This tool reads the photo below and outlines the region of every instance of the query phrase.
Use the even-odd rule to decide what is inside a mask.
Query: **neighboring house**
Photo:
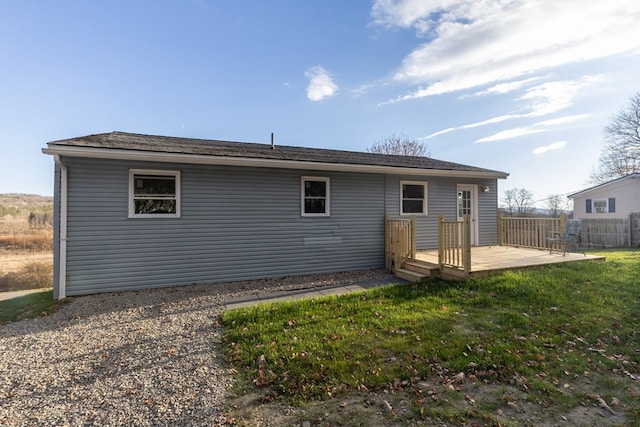
[[[630,214],[640,212],[640,173],[634,173],[572,194],[568,196],[574,203],[574,218],[587,219],[597,219],[601,218],[610,219],[628,219]]]
[[[54,297],[167,286],[212,283],[384,267],[384,216],[417,216],[417,248],[437,248],[439,214],[453,220],[466,212],[473,216],[472,238],[475,245],[497,244],[497,180],[507,178],[507,173],[426,158],[271,145],[204,140],[113,132],[50,142],[43,151],[55,159]]]

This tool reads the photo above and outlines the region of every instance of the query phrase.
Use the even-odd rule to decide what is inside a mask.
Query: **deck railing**
[[[438,256],[440,268],[448,267],[463,271],[466,277],[471,269],[471,237],[470,216],[465,214],[463,221],[446,221],[443,215],[439,215],[439,233]]]
[[[405,261],[411,260],[415,260],[416,250],[416,225],[415,216],[412,216],[408,219],[403,219],[391,218],[388,214],[385,217],[385,268],[389,271],[395,271],[396,268],[400,268]]]
[[[566,225],[566,214],[562,214],[560,218],[537,218],[515,217],[505,217],[500,214],[498,231],[499,244],[503,246],[508,246],[541,249],[549,249],[548,237],[553,237],[554,233],[562,233]]]

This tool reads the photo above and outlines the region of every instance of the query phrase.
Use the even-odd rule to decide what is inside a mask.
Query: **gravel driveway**
[[[377,270],[369,271],[202,286],[192,286],[86,296],[74,298],[58,312],[50,316],[0,326],[0,425],[22,426],[35,425],[134,425],[138,426],[225,425],[222,411],[227,391],[233,383],[232,372],[222,364],[221,340],[223,331],[219,319],[224,307],[225,297],[236,296],[267,289],[276,291],[350,283],[365,280],[392,280],[392,276]]]

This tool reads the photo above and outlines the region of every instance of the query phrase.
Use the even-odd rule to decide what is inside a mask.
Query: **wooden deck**
[[[521,248],[506,246],[483,246],[471,248],[471,269],[469,277],[480,276],[492,272],[516,269],[567,262],[576,262],[588,260],[604,260],[606,257],[573,252],[569,252],[564,255],[554,251],[551,255],[548,250]],[[415,258],[419,261],[438,266],[438,249],[432,250],[417,250]],[[441,273],[442,278],[463,278],[464,274],[462,271],[446,267]]]

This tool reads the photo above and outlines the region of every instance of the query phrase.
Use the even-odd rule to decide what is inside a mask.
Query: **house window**
[[[586,213],[615,213],[615,198],[605,198],[603,199],[586,199]]]
[[[410,214],[420,214],[427,215],[427,183],[423,182],[401,181],[401,215]]]
[[[608,211],[608,206],[607,199],[594,199],[593,202],[593,206],[594,212],[599,213],[607,213]]]
[[[180,171],[152,170],[130,170],[129,181],[129,217],[152,217],[175,218],[180,217]]]
[[[301,208],[302,216],[330,216],[330,179],[325,177],[302,177],[301,184]]]

